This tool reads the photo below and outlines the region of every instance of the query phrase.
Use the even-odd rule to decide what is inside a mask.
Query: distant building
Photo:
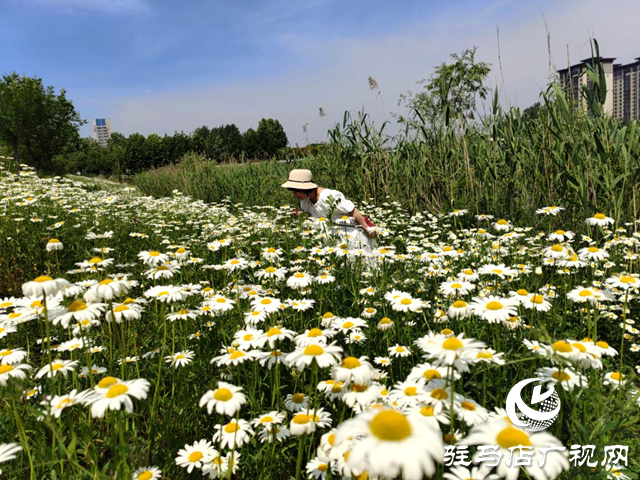
[[[614,72],[615,112],[615,117],[627,120],[640,120],[640,57],[637,57],[635,62],[624,65],[616,65]]]
[[[635,62],[626,65],[614,64],[615,58],[601,58],[600,59],[604,70],[607,93],[604,106],[605,113],[621,120],[640,120],[640,57],[636,58]],[[573,100],[576,105],[586,106],[581,92],[582,88],[590,83],[586,74],[587,65],[591,63],[591,59],[586,59],[565,69],[558,70],[559,80],[568,98]]]
[[[109,119],[95,119],[93,125],[93,137],[102,147],[106,147],[112,132],[111,124]]]

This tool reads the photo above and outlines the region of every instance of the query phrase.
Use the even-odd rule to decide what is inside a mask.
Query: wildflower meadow
[[[640,241],[636,223],[618,223],[607,210],[586,218],[569,217],[562,206],[531,205],[528,223],[504,217],[498,212],[451,211],[411,213],[391,200],[360,204],[377,226],[376,246],[371,251],[352,249],[326,219],[294,218],[292,205],[247,206],[227,201],[209,204],[175,192],[172,197],[152,198],[129,186],[105,191],[63,177],[41,178],[27,167],[17,174],[0,171],[0,238],[2,254],[0,293],[0,465],[2,478],[57,479],[301,478],[324,479],[474,479],[638,478],[640,353],[638,249]],[[513,424],[504,408],[508,393],[517,382],[534,377],[554,385],[561,405],[557,420],[544,431],[530,432]],[[628,445],[628,464],[602,461],[606,445]],[[530,465],[506,464],[515,447],[535,447]],[[493,445],[502,456],[495,466],[476,462],[482,445]],[[576,460],[573,446],[594,445],[595,461]],[[451,445],[466,453],[466,463],[453,465],[444,458]]]

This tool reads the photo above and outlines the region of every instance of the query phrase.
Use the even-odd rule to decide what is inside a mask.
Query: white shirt
[[[348,220],[341,220],[343,216],[348,216],[355,208],[355,204],[351,201],[345,198],[342,192],[325,188],[318,195],[317,201],[314,205],[309,198],[300,201],[300,208],[311,215],[316,218],[328,218],[333,207],[333,212],[331,220],[334,224],[336,223],[350,225],[356,225],[355,221],[351,216]]]

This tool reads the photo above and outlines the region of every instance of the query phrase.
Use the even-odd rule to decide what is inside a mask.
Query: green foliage
[[[483,84],[490,71],[490,64],[475,61],[476,47],[463,51],[460,55],[452,53],[451,57],[454,61],[450,64],[444,62],[435,68],[433,74],[427,79],[420,80],[416,83],[423,86],[423,90],[414,94],[410,91],[400,97],[400,103],[404,102],[413,113],[415,118],[433,125],[442,123],[447,125],[455,119],[465,122],[467,118],[474,118],[477,98],[485,99],[490,90]]]
[[[540,103],[522,113],[518,108],[503,110],[497,99],[497,91],[492,91],[491,112],[475,121],[461,124],[432,123],[417,110],[415,120],[397,135],[386,134],[387,123],[377,127],[364,112],[354,115],[346,113],[342,122],[329,131],[330,143],[299,164],[309,168],[321,185],[338,189],[354,200],[373,199],[380,203],[389,198],[399,202],[412,213],[424,211],[445,211],[459,206],[470,209],[472,213],[498,213],[514,220],[531,221],[531,206],[560,205],[567,208],[568,217],[586,218],[601,210],[620,223],[637,218],[640,177],[640,127],[638,122],[626,124],[606,115],[602,108],[603,79],[597,65],[588,67],[592,86],[584,91],[586,110],[572,108],[559,85],[553,82],[542,95]],[[251,204],[293,201],[278,187],[294,165],[271,162],[261,166],[234,167],[232,176],[228,170],[209,166],[205,175],[196,174],[204,167],[195,157],[178,168],[157,170],[135,178],[136,184],[148,194],[166,195],[165,183],[201,200],[218,201],[230,194],[235,200]],[[459,111],[464,102],[452,100],[454,106],[440,105],[446,111]],[[269,193],[249,194],[246,190]],[[440,98],[445,103],[450,96]],[[292,153],[292,158],[304,157]]]
[[[287,146],[288,144],[288,139],[281,124],[280,124],[278,120],[262,118],[260,121],[256,132],[257,134],[258,143],[263,154],[267,156],[272,156],[276,154],[278,150]]]
[[[0,81],[0,140],[12,146],[16,164],[21,161],[22,153],[26,152],[25,161],[39,170],[52,170],[52,160],[55,155],[63,152],[68,144],[78,138],[78,129],[84,122],[75,110],[71,101],[67,99],[65,90],[61,89],[57,95],[53,86],[45,86],[40,78],[21,76],[15,73],[5,74]]]

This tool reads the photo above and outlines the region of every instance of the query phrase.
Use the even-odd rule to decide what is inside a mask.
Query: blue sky
[[[610,3],[585,0],[522,2],[505,0],[444,2],[430,1],[258,0],[230,2],[199,0],[1,0],[0,9],[0,71],[36,75],[57,88],[65,88],[83,118],[109,117],[117,131],[151,133],[189,132],[201,124],[216,125],[235,122],[243,130],[256,124],[262,116],[280,118],[293,144],[326,138],[326,129],[342,118],[343,111],[364,108],[377,120],[390,119],[390,112],[402,112],[397,103],[399,93],[416,88],[415,82],[431,73],[433,66],[465,48],[478,45],[478,57],[495,65],[490,81],[501,88],[503,102],[524,107],[535,101],[549,74],[544,14],[552,35],[552,61],[560,67],[565,67],[568,47],[572,62],[589,55],[588,38],[591,33],[599,39],[604,53],[626,62],[640,54],[635,21],[640,13],[640,2],[622,0]],[[500,27],[504,87],[498,69],[496,26]],[[371,74],[378,81],[383,95],[377,97],[368,90],[367,79]],[[323,107],[328,116],[319,118],[318,108]],[[85,126],[81,133],[89,136],[91,127]],[[307,136],[302,132],[303,124],[309,124]]]

